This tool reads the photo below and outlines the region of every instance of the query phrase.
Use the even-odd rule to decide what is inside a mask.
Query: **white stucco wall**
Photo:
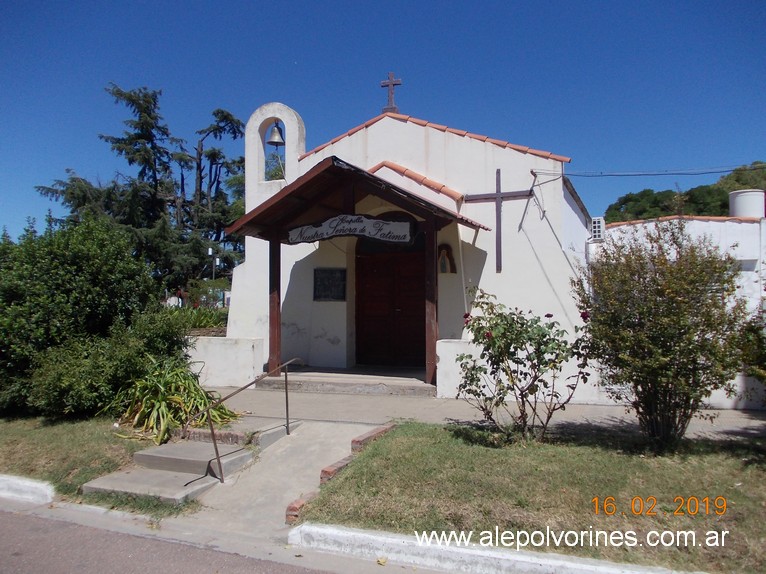
[[[503,202],[503,274],[495,273],[495,203],[465,203],[459,206],[460,213],[494,230],[477,232],[458,225],[466,269],[466,287],[479,284],[484,289],[495,294],[507,304],[543,313],[553,312],[566,328],[572,328],[580,319],[570,295],[569,278],[577,258],[581,257],[588,233],[587,222],[564,188],[561,178],[546,176],[533,177],[531,170],[562,173],[562,162],[544,158],[444,131],[390,118],[386,118],[308,156],[300,164],[303,173],[324,158],[334,155],[359,167],[368,169],[386,160],[402,165],[464,194],[491,193],[495,191],[495,171],[501,168],[501,186],[503,191],[527,190],[535,183],[554,180],[537,187],[533,198]],[[415,193],[422,191],[408,179],[382,168],[376,175]],[[440,289],[440,320],[450,312],[446,307],[461,303],[452,289]],[[432,193],[430,199],[450,208],[447,198]],[[458,260],[459,245],[451,245]],[[452,337],[454,330],[449,328],[443,335]]]
[[[263,339],[223,337],[198,337],[193,340],[189,353],[192,369],[199,373],[201,385],[205,387],[241,387],[255,380],[262,373]]]
[[[723,252],[731,254],[740,264],[742,269],[738,281],[738,296],[745,298],[750,311],[754,312],[761,308],[764,291],[764,281],[766,254],[766,219],[710,218],[688,218],[685,222],[686,231],[693,238],[706,237]],[[608,227],[606,231],[607,237],[627,233],[654,225],[653,221],[648,222],[613,226]],[[600,244],[593,244],[595,256]]]
[[[478,231],[453,223],[439,232],[437,241],[451,246],[458,271],[454,274],[439,274],[438,311],[440,338],[457,339],[463,338],[463,315],[470,304],[465,290],[478,285],[508,305],[543,314],[550,312],[569,330],[580,320],[570,294],[569,277],[587,236],[586,217],[565,190],[562,178],[549,175],[534,177],[532,169],[561,175],[563,163],[434,128],[387,117],[299,160],[300,147],[290,147],[291,134],[306,137],[299,116],[272,103],[255,112],[248,124],[246,145],[247,161],[247,209],[251,209],[332,154],[358,167],[369,169],[384,161],[392,161],[464,194],[491,193],[495,191],[495,171],[501,169],[502,191],[528,190],[536,183],[533,197],[503,202],[503,273],[495,271],[495,203],[456,203],[446,195],[440,195],[385,167],[375,175],[489,227],[494,231]],[[354,365],[354,239],[336,239],[331,242],[282,247],[283,359],[299,356],[313,366],[342,367]],[[268,247],[266,242],[247,238],[246,261],[235,270],[228,336],[263,338],[264,363],[268,357]],[[287,178],[279,182],[263,182],[256,174],[265,153],[261,138],[276,118],[285,124]],[[313,272],[316,267],[346,267],[348,291],[346,304],[313,301]],[[357,205],[357,212],[376,215],[396,208],[373,197]],[[436,367],[440,383],[450,378],[443,362]]]

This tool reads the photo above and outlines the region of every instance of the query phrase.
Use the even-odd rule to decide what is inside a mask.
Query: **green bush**
[[[126,373],[135,369],[136,365],[131,368],[121,363],[115,352],[122,349],[110,339],[90,338],[77,338],[41,353],[38,359],[30,381],[29,405],[43,415],[51,418],[66,417],[79,417],[92,415],[105,407],[113,398],[117,389],[125,380]],[[130,360],[132,353],[123,351],[123,355]]]
[[[148,375],[153,360],[165,357],[181,361],[185,359],[184,351],[188,343],[184,324],[177,316],[165,309],[160,308],[138,315],[130,327],[118,323],[109,337],[74,338],[59,346],[51,348],[39,354],[30,381],[28,404],[39,413],[51,418],[92,416],[110,404],[121,389],[126,388]]]
[[[44,361],[38,354],[76,339],[107,336],[115,324],[130,324],[134,315],[144,310],[155,297],[157,289],[145,264],[133,257],[133,244],[129,236],[106,221],[88,218],[78,223],[71,222],[58,229],[50,227],[41,235],[29,228],[16,245],[4,237],[0,257],[0,382],[0,412],[20,413],[28,409],[29,382],[34,366]]]
[[[742,333],[742,340],[743,358],[745,365],[745,374],[756,378],[763,383],[766,383],[766,334],[764,331],[764,316],[759,312],[756,316],[750,318],[747,322]]]
[[[732,255],[720,251],[707,237],[694,238],[687,232],[683,219],[648,224],[643,228],[610,237],[573,282],[578,305],[588,323],[588,344],[601,372],[601,383],[615,400],[629,406],[635,412],[641,429],[659,450],[673,448],[684,435],[693,416],[700,414],[713,390],[724,389],[732,393],[730,382],[743,366],[742,333],[747,317],[745,301],[737,295],[738,264]]]
[[[210,328],[217,327],[225,327],[227,323],[228,313],[228,308],[198,307],[199,308],[185,307],[171,308],[169,313],[188,329]]]
[[[135,317],[131,325],[127,327],[123,324],[117,325],[112,336],[118,335],[130,337],[140,340],[143,346],[144,353],[157,357],[170,357],[185,358],[185,353],[189,346],[187,336],[190,328],[188,322],[183,317],[176,314],[174,310],[159,305]]]

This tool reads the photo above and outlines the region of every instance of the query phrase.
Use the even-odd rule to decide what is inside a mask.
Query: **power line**
[[[640,177],[663,176],[689,176],[730,173],[736,170],[747,171],[755,171],[766,170],[766,164],[762,165],[708,168],[670,170],[661,171],[657,170],[651,171],[619,172],[569,172],[565,175],[569,177],[585,177],[589,178],[608,177]],[[535,170],[538,174],[549,175],[556,175],[556,171],[540,170]]]

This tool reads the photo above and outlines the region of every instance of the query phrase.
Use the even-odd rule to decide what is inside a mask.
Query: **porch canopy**
[[[313,224],[341,214],[354,215],[354,205],[369,195],[374,195],[425,220],[432,220],[438,230],[454,221],[474,229],[489,229],[483,225],[407,191],[377,176],[344,161],[334,155],[323,160],[306,173],[235,222],[226,229],[227,233],[243,234],[271,241],[276,240],[282,243],[288,243],[288,230],[303,225]]]
[[[436,342],[438,338],[437,305],[437,232],[454,221],[475,230],[488,228],[459,214],[401,188],[362,169],[347,163],[333,155],[321,161],[310,170],[235,222],[226,231],[230,234],[242,234],[269,241],[269,281],[270,295],[269,318],[269,370],[276,369],[281,361],[281,244],[290,244],[289,231],[302,226],[319,224],[339,215],[355,215],[356,205],[367,196],[373,195],[419,218],[416,232],[423,232],[425,237],[425,290],[426,382],[436,384]]]

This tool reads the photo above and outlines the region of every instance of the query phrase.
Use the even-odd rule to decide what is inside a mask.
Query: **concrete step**
[[[150,469],[203,476],[208,475],[220,478],[218,465],[212,443],[189,441],[183,441],[161,445],[134,453],[134,462],[140,466]],[[224,478],[228,475],[241,469],[253,460],[254,453],[252,449],[234,445],[219,444],[218,447],[223,468]]]
[[[196,429],[194,435],[198,440],[184,440],[142,450],[134,454],[134,463],[138,466],[98,478],[83,485],[83,493],[119,493],[140,496],[152,496],[166,502],[179,503],[196,498],[210,488],[219,483],[219,470],[214,447],[210,440],[209,431]],[[286,434],[285,424],[272,419],[245,416],[226,430],[217,432],[217,437],[239,444],[218,444],[225,480],[254,461],[256,453],[268,447]],[[300,427],[300,421],[291,421],[290,429]]]
[[[421,381],[400,378],[367,376],[363,377],[339,376],[311,374],[312,375],[295,374],[288,377],[288,392],[326,393],[376,395],[391,395],[425,397],[434,397],[436,393],[436,388]],[[284,391],[284,377],[267,377],[256,384],[255,389]]]
[[[119,493],[140,496],[150,496],[158,498],[164,502],[177,504],[194,499],[220,482],[216,477],[195,474],[172,472],[146,468],[136,467],[130,469],[109,474],[93,480],[82,486],[83,493]]]
[[[219,448],[221,444],[257,447],[261,451],[286,435],[286,427],[283,418],[263,417],[245,414],[237,420],[231,423],[224,429],[215,430]],[[182,429],[176,429],[173,434],[174,440],[185,440],[196,442],[212,443],[211,433],[207,427],[189,429],[185,439],[182,433]],[[302,424],[300,420],[290,419],[290,431],[298,428]]]

